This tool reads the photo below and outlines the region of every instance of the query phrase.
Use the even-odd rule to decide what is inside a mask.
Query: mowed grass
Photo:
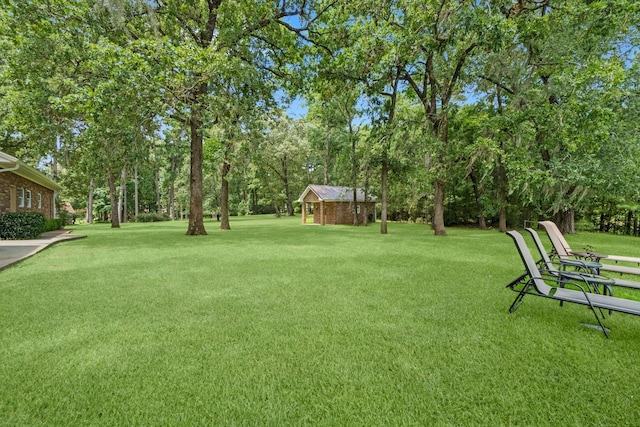
[[[579,324],[594,321],[588,309],[528,296],[516,314],[507,311],[515,294],[504,287],[523,270],[511,239],[497,231],[451,228],[447,237],[437,237],[424,225],[390,223],[388,235],[379,235],[379,224],[356,228],[345,226],[302,226],[300,218],[259,217],[232,218],[232,231],[220,231],[216,222],[206,223],[209,236],[185,237],[186,222],[123,225],[118,231],[103,225],[73,227],[73,232],[88,238],[59,244],[0,273],[0,425],[260,425],[369,426],[386,425],[637,425],[640,415],[640,318],[616,313],[606,319],[613,339]],[[638,239],[582,234],[568,238],[577,248],[593,235],[599,250],[638,256]]]

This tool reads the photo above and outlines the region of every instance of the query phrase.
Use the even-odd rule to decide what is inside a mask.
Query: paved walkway
[[[50,232],[44,233],[37,239],[29,240],[0,240],[0,270],[4,269],[24,259],[29,257],[54,244],[64,241],[73,240],[86,237],[87,236],[70,234],[69,230],[58,230]]]

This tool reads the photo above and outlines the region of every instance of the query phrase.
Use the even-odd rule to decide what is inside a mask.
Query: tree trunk
[[[507,197],[506,180],[506,170],[502,162],[502,159],[498,159],[497,174],[497,198],[499,210],[499,223],[498,227],[499,231],[503,233],[507,231],[507,222],[506,201]]]
[[[203,219],[203,198],[202,194],[203,180],[203,138],[201,133],[202,127],[202,121],[200,108],[198,104],[206,92],[207,84],[200,84],[195,92],[196,99],[192,101],[190,120],[191,156],[190,175],[190,198],[189,225],[186,235],[206,235]]]
[[[327,130],[325,139],[324,156],[324,185],[329,185],[329,161],[330,163],[329,157],[330,137],[331,129],[331,125],[328,121],[327,126]]]
[[[92,177],[90,181],[88,198],[87,205],[86,219],[88,224],[92,224],[94,223],[93,216],[93,203],[94,199],[95,181],[93,177]]]
[[[137,218],[139,214],[139,198],[138,177],[138,172],[137,167],[138,166],[134,167],[134,216]]]
[[[358,226],[358,212],[357,193],[357,189],[354,185],[353,190],[353,211],[352,209],[353,217],[353,226]]]
[[[436,177],[434,184],[434,213],[433,224],[434,234],[437,236],[446,236],[444,217],[445,203],[445,191],[446,183],[444,178]],[[432,121],[434,134],[438,136],[441,142],[443,147],[447,147],[448,143],[448,118],[446,110],[443,105],[443,112],[441,118]],[[442,151],[438,157],[438,163],[442,165],[446,162],[443,160],[444,154]],[[431,111],[436,112],[435,108]]]
[[[502,206],[501,206],[499,210],[499,231],[502,232],[506,232],[507,228],[507,218],[506,207]]]
[[[221,218],[220,229],[226,230],[230,230],[229,215],[229,184],[227,178],[227,176],[230,170],[230,164],[225,160],[221,168],[221,197],[220,202]]]
[[[444,218],[444,208],[445,188],[445,184],[444,180],[440,179],[436,179],[434,183],[434,210],[433,227],[435,235],[442,236],[446,236],[447,234],[445,229]]]
[[[380,230],[381,234],[388,234],[387,223],[387,189],[388,167],[387,154],[386,150],[383,152],[381,174],[381,226]]]
[[[555,222],[558,227],[563,234],[575,234],[575,225],[574,218],[575,216],[574,211],[571,207],[570,209],[558,211],[555,215]]]
[[[157,159],[157,149],[155,144],[153,144],[154,168],[154,183],[156,195],[156,211],[159,215],[162,209],[161,206],[161,193],[160,186],[159,167]],[[173,157],[170,158],[173,159]]]
[[[473,167],[469,176],[473,186],[474,195],[478,220],[478,224],[481,229],[487,229],[485,217],[483,213],[484,207],[481,201],[481,195],[475,170]]]
[[[126,197],[127,197],[126,192],[126,168],[123,168],[121,172],[121,176],[120,189],[118,203],[118,218],[121,224],[126,222],[126,209],[127,211],[126,204],[127,204]]]
[[[177,169],[176,164],[175,156],[171,156],[171,161],[170,159],[171,164],[170,169],[171,167],[171,178],[168,197],[168,212],[172,220],[176,220],[178,217],[176,210],[175,197],[175,182]]]
[[[364,199],[365,203],[363,205],[363,224],[364,226],[368,226],[369,219],[368,218],[369,213],[367,208],[368,204],[369,196],[368,197],[369,191],[369,181],[370,177],[369,172],[367,167],[366,169],[364,187]]]
[[[118,203],[117,199],[116,190],[115,177],[112,170],[109,168],[108,175],[108,183],[110,192],[111,212],[111,228],[118,228],[120,227],[118,207]]]
[[[287,159],[285,155],[281,161],[283,174],[283,181],[285,192],[287,208],[287,216],[294,216],[293,202],[289,184]]]
[[[243,202],[245,202],[248,210],[247,215],[253,212],[254,212],[255,207],[250,203],[250,194],[246,187],[243,186],[242,190],[242,198]],[[244,164],[243,165],[242,172],[242,176],[243,182],[247,182],[248,180],[247,167],[246,163]],[[285,188],[289,185],[287,184],[289,183],[285,184]]]
[[[503,162],[502,157],[498,155],[497,164],[497,194],[499,218],[498,221],[498,230],[503,233],[507,231],[507,224],[506,201],[507,196],[506,177],[506,171]],[[496,85],[496,98],[498,106],[498,113],[501,117],[503,113],[502,91],[500,85]],[[500,149],[504,149],[504,142],[500,141]]]
[[[352,173],[353,199],[353,225],[358,227],[358,214],[357,191],[357,169],[356,146],[356,141],[353,132],[352,122],[350,120],[349,125],[349,136],[351,140]]]

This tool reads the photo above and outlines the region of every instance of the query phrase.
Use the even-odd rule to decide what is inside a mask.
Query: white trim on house
[[[0,151],[0,173],[5,172],[11,172],[46,188],[56,191],[62,190],[62,187],[39,171],[32,167],[20,161],[16,158]]]
[[[25,206],[25,191],[24,187],[20,187],[19,186],[17,195],[18,201],[18,207],[20,208],[24,208]]]

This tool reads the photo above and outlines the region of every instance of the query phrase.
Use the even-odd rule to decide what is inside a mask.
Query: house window
[[[18,189],[18,207],[23,208],[25,204],[24,195],[24,187],[23,189],[22,187]]]
[[[26,190],[26,206],[27,208],[31,208],[32,206],[32,195],[31,190]]]
[[[42,195],[41,193],[37,193],[37,205],[38,209],[42,209]]]

